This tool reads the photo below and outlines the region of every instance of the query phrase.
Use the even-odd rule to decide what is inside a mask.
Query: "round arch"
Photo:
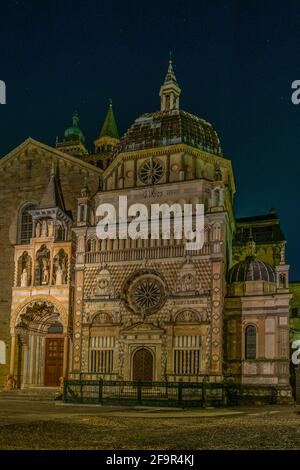
[[[154,373],[154,352],[149,348],[145,346],[141,346],[134,349],[132,353],[131,361],[132,365],[132,381],[153,381]]]
[[[39,302],[44,302],[52,304],[59,316],[63,326],[64,332],[67,332],[68,324],[68,314],[64,306],[58,301],[53,297],[49,295],[35,295],[30,297],[30,299],[25,300],[19,304],[13,312],[11,316],[10,326],[14,331],[16,324],[22,313],[24,313],[29,306]]]

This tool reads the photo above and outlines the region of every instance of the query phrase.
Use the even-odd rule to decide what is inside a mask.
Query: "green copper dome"
[[[79,116],[77,112],[75,112],[72,118],[72,126],[66,129],[65,133],[64,134],[65,139],[71,141],[71,140],[76,141],[80,140],[83,144],[85,142],[85,138],[84,135],[80,129],[78,125],[79,123]]]

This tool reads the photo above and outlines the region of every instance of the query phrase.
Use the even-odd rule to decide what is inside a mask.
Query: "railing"
[[[147,382],[115,381],[103,380],[66,380],[64,383],[64,389],[63,400],[67,403],[89,403],[138,405],[155,406],[176,406],[180,407],[207,406],[220,406],[225,404],[226,398],[224,392],[224,385],[220,383],[166,382]]]
[[[125,261],[142,260],[146,258],[168,258],[181,257],[190,252],[186,250],[185,245],[170,246],[151,247],[143,247],[119,249],[106,251],[86,252],[84,257],[82,253],[78,254],[81,259],[76,261],[82,263],[84,259],[86,263],[90,264],[94,263],[96,264],[104,262],[115,261]],[[203,249],[192,251],[193,256],[202,255],[207,255],[211,253],[220,253],[220,242],[210,242],[204,244]]]
[[[120,405],[131,405],[193,407],[220,406],[231,405],[229,406],[258,404],[277,404],[278,392],[276,386],[251,385],[237,383],[197,382],[142,382],[111,380],[106,380],[98,377],[98,380],[92,380],[84,379],[78,380],[72,379],[65,380],[64,387],[63,400],[67,403],[82,403]]]

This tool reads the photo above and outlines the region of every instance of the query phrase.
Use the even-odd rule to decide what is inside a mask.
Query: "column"
[[[16,337],[14,333],[11,337],[11,347],[10,364],[10,375],[13,376],[14,374],[15,355],[16,341]]]
[[[67,333],[64,338],[64,347],[63,364],[63,377],[66,378],[68,374],[68,353],[69,339]]]
[[[23,384],[25,387],[27,383],[28,369],[28,344],[24,344],[23,349],[24,347],[24,364],[23,368],[24,372],[23,379]]]

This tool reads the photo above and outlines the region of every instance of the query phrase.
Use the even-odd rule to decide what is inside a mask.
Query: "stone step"
[[[12,400],[19,400],[42,401],[51,401],[55,399],[59,394],[59,388],[39,388],[33,387],[35,388],[28,388],[12,390],[0,390],[0,398],[4,398]]]

